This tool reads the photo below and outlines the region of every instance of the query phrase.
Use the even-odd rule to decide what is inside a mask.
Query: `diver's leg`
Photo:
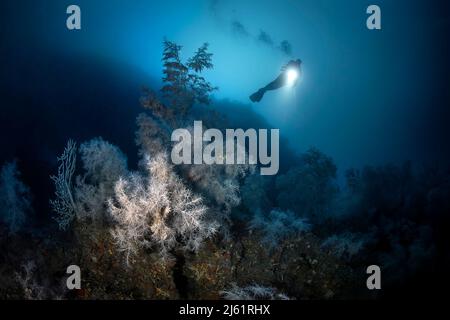
[[[284,79],[283,74],[280,74],[275,80],[271,82],[267,85],[251,95],[250,98],[252,102],[257,102],[261,101],[261,100],[266,92],[266,91],[275,90],[281,88],[284,84]]]
[[[262,89],[265,91],[275,90],[281,88],[285,83],[284,79],[283,74],[280,74],[275,80],[271,82]]]
[[[253,102],[260,102],[266,91],[265,92],[264,88],[259,89],[257,92],[253,93],[250,97],[250,100]]]

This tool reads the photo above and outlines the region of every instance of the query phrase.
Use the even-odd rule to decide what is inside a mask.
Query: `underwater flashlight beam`
[[[289,86],[293,86],[295,83],[299,75],[297,70],[293,69],[289,69],[287,72],[287,85]]]

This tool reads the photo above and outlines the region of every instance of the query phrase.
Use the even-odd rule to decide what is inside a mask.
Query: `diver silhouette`
[[[302,61],[299,59],[295,60],[290,60],[287,65],[286,65],[281,68],[281,73],[275,80],[271,82],[267,85],[265,87],[261,88],[250,96],[250,100],[253,102],[260,102],[266,92],[271,90],[275,90],[285,86],[290,85],[295,86],[297,82],[298,77],[300,76],[301,70],[301,65]]]

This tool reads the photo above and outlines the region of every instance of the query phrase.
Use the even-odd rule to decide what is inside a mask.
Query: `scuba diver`
[[[297,80],[300,75],[301,71],[300,67],[302,62],[299,58],[298,60],[293,60],[289,61],[287,65],[283,66],[281,70],[281,73],[276,79],[250,96],[250,100],[253,102],[260,102],[264,95],[267,91],[274,90],[278,89],[287,85],[292,86],[296,86]]]

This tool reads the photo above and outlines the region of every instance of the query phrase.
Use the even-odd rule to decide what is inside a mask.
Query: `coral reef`
[[[119,147],[99,137],[78,144],[70,139],[61,156],[57,157],[57,174],[51,176],[55,193],[48,208],[40,209],[40,218],[52,216],[55,221],[42,226],[33,215],[31,191],[21,176],[16,162],[7,162],[0,171],[0,298],[11,299],[315,299],[377,298],[377,294],[365,289],[367,261],[383,266],[383,287],[388,293],[390,288],[405,288],[412,296],[415,292],[405,284],[422,274],[438,277],[446,270],[449,260],[447,238],[450,207],[450,170],[440,167],[417,168],[410,164],[350,169],[345,173],[345,185],[338,185],[337,168],[332,159],[314,147],[299,155],[292,154],[276,177],[265,177],[254,173],[255,165],[171,164],[168,157],[171,145],[170,132],[178,126],[185,127],[194,115],[195,109],[213,102],[210,95],[216,89],[201,75],[202,71],[212,68],[212,56],[205,44],[184,64],[180,59],[181,46],[166,40],[163,53],[164,73],[162,97],[150,90],[145,91],[140,103],[146,111],[137,117],[135,140],[138,160],[132,162]],[[82,289],[70,290],[65,289],[66,267],[74,263],[81,268]],[[205,108],[206,126],[223,122],[220,114]]]

